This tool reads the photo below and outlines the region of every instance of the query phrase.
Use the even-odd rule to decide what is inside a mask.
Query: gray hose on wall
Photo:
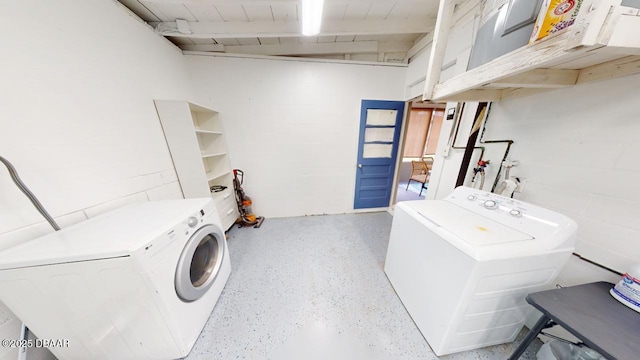
[[[40,213],[49,223],[57,232],[60,228],[56,222],[44,208],[37,198],[35,196],[26,186],[19,177],[15,169],[11,163],[0,155],[0,161],[6,166],[13,181],[19,189],[23,192],[36,208]]]

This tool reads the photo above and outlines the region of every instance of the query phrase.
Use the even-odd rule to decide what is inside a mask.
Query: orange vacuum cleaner
[[[259,228],[264,220],[264,217],[254,215],[251,209],[252,201],[244,192],[241,185],[243,184],[244,172],[239,169],[233,169],[234,178],[233,182],[238,209],[241,217],[237,221],[238,227],[252,226],[255,228]]]

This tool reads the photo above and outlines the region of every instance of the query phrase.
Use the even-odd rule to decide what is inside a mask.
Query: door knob
[[[358,168],[362,169],[360,168],[362,168],[362,164],[358,164]]]

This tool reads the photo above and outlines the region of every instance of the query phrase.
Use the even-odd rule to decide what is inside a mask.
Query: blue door
[[[385,207],[389,206],[390,197],[393,189],[393,180],[400,134],[400,127],[402,122],[405,103],[397,101],[362,100],[360,126],[357,169],[355,189],[354,209]]]

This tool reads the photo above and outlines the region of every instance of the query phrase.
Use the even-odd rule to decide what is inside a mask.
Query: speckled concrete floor
[[[438,359],[431,350],[393,290],[383,271],[383,267],[392,220],[388,213],[369,213],[274,219],[267,219],[260,229],[246,228],[230,230],[228,243],[233,269],[228,283],[197,342],[187,359],[349,359],[384,360],[407,359]],[[506,359],[519,341],[511,344],[502,345],[440,357],[449,360],[486,359]],[[535,344],[521,359],[534,359],[539,344]]]

